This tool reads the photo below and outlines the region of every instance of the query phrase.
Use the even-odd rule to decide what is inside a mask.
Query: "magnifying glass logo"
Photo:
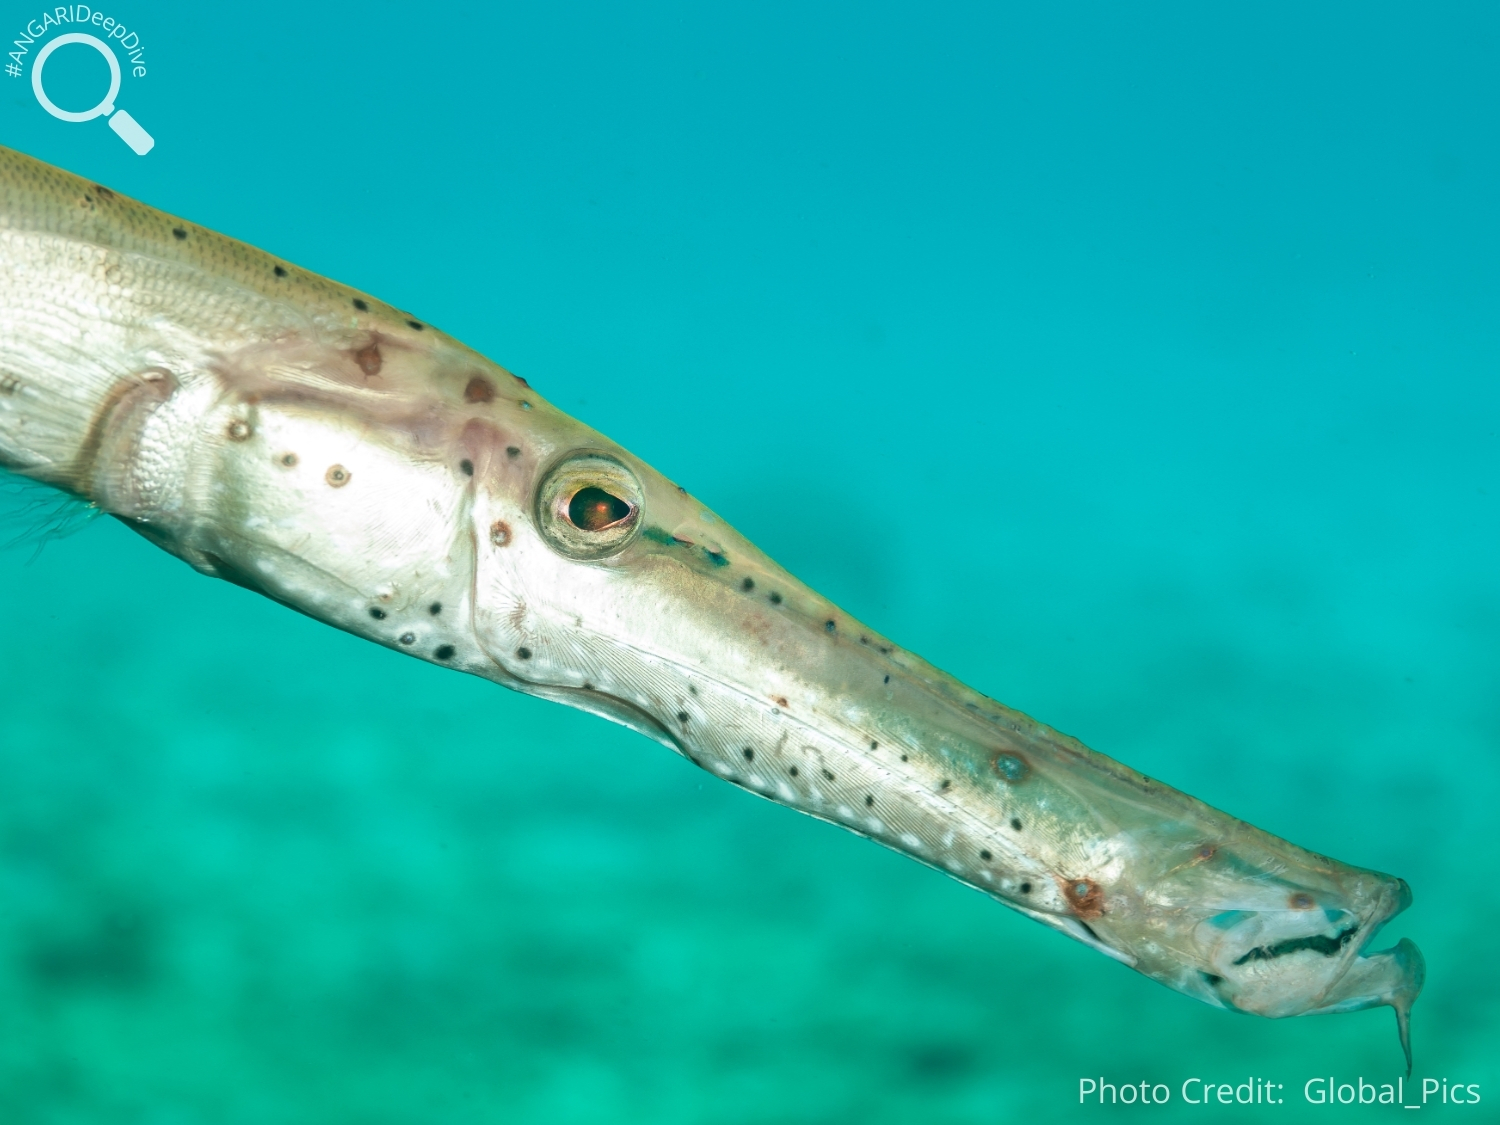
[[[117,110],[114,103],[121,87],[121,70],[115,54],[104,42],[88,34],[72,33],[59,36],[46,44],[37,55],[32,72],[32,85],[35,96],[44,110],[56,118],[68,122],[84,122],[103,116],[108,118],[109,127],[136,153],[143,156],[154,146],[155,140],[123,109]],[[111,76],[108,93],[99,104],[86,111],[78,112],[63,110],[51,101],[43,87],[43,69],[46,61],[57,48],[72,43],[86,44],[95,48],[107,60]]]

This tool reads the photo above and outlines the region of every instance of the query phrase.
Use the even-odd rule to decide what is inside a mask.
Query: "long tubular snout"
[[[364,295],[3,149],[0,156],[0,464],[84,496],[204,573],[236,582],[376,643],[628,724],[734,784],[902,851],[1177,990],[1214,1005],[1274,1017],[1392,1005],[1409,1058],[1408,1013],[1423,983],[1422,957],[1408,940],[1385,952],[1364,953],[1375,933],[1411,899],[1403,881],[1313,854],[1241,822],[980,695],[856,621],[788,575],[693,497],[601,435],[551,407],[520,379],[419,321]]]

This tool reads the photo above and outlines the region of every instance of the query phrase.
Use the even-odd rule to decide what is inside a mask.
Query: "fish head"
[[[1402,1043],[1410,1061],[1409,1011],[1424,983],[1425,966],[1418,948],[1407,938],[1385,951],[1372,948],[1381,929],[1412,902],[1405,880],[1327,859],[1242,823],[1194,817],[1187,808],[1171,829],[1173,842],[1157,837],[1137,852],[1141,861],[1127,881],[1133,889],[1118,897],[1111,916],[1094,924],[1096,929],[1128,951],[1141,971],[1213,1004],[1272,1018],[1351,1011],[1387,1004],[1395,1010]],[[1187,838],[1191,830],[1209,831],[1220,830],[1213,840]]]

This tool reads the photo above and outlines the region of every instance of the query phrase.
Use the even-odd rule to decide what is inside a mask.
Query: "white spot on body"
[[[922,841],[915,835],[908,832],[901,835],[900,840],[903,845],[912,850],[920,850],[922,846]]]

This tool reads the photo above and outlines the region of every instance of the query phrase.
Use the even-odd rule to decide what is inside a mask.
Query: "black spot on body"
[[[512,460],[518,458],[521,452],[520,448],[515,446],[507,446],[506,451],[507,457]]]
[[[370,607],[369,612],[370,616],[377,620],[381,620],[385,619],[387,615],[386,612],[378,607]]]
[[[1032,890],[1032,884],[1028,882],[1024,882],[1020,884],[1020,891],[1024,894],[1029,894]]]
[[[422,323],[412,319],[408,319],[407,324],[414,330],[420,331],[424,329],[424,325]]]
[[[890,677],[888,674],[884,676],[883,682],[888,685],[890,681]]]
[[[352,298],[352,306],[359,311],[368,311],[368,306],[366,302],[360,298]]]
[[[865,803],[867,807],[872,807],[874,803],[874,799],[873,795],[867,795],[865,798]]]
[[[742,752],[744,757],[747,761],[753,761],[755,756],[753,748],[745,747]]]
[[[455,648],[451,645],[444,644],[438,647],[434,652],[434,657],[438,660],[445,661],[450,659],[455,654]]]
[[[431,615],[436,616],[440,614],[442,610],[442,604],[439,602],[433,602],[428,608]]]
[[[770,603],[774,605],[779,605],[782,601],[782,596],[777,592],[772,591],[769,596]]]
[[[274,272],[277,277],[287,277],[287,270],[281,265],[276,265],[274,268]]]
[[[398,639],[399,643],[405,646],[409,646],[415,642],[415,634],[408,632],[401,635]]]
[[[685,725],[689,722],[689,715],[683,711],[679,711],[676,716],[679,722]]]
[[[1215,987],[1220,984],[1224,979],[1220,976],[1212,973],[1204,972],[1200,970],[1200,974],[1204,981],[1211,986]]]
[[[472,461],[468,459],[462,459],[460,462],[460,468],[464,475],[471,477],[474,475],[474,466]]]
[[[870,750],[874,751],[878,750],[879,745],[877,740],[871,740],[870,745]]]
[[[836,622],[832,619],[825,621],[824,627],[826,632],[831,633],[829,634],[836,632]]]
[[[988,850],[981,850],[980,855],[981,859],[987,862],[993,858],[992,853]]]
[[[1022,830],[1022,823],[1019,818],[1011,818],[1010,825],[1013,830],[1020,831]]]
[[[900,757],[901,762],[907,762],[909,759],[907,754],[903,753]]]
[[[798,767],[792,766],[789,770],[790,776],[795,778],[799,775],[799,771]]]
[[[172,233],[177,240],[185,240],[187,237],[187,233],[185,229],[181,228],[174,228]]]
[[[939,790],[947,790],[951,785],[951,780],[947,779],[942,779],[938,785]]]
[[[748,592],[754,589],[755,585],[754,580],[749,577],[745,577],[742,582],[742,589]]]
[[[821,772],[826,779],[830,781],[835,780],[835,776],[831,771],[824,767]]]
[[[516,654],[519,659],[528,660],[532,658],[532,653],[530,649],[526,647],[520,647],[516,650]]]

